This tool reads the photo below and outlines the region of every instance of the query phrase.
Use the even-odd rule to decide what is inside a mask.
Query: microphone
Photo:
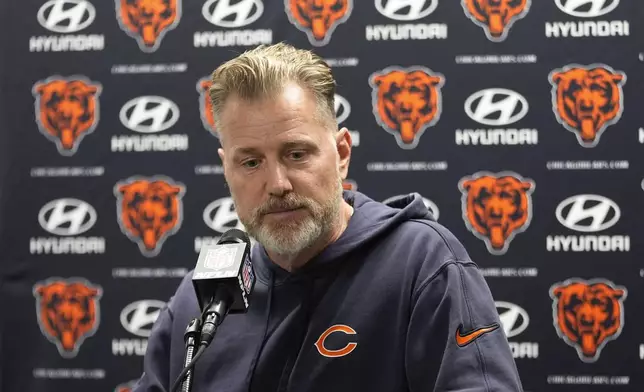
[[[249,306],[249,302],[255,282],[255,276],[250,259],[251,242],[248,235],[244,231],[237,229],[231,229],[226,231],[215,245],[206,246],[201,249],[193,275],[192,281],[204,319],[201,334],[201,343],[208,345],[212,340],[215,330],[229,313],[245,313]]]
[[[202,247],[193,274],[192,281],[201,312],[201,327],[199,331],[199,319],[193,319],[188,326],[184,337],[186,341],[186,355],[184,361],[184,367],[169,391],[174,392],[183,384],[182,392],[190,392],[192,385],[192,374],[187,375],[205,351],[206,347],[212,342],[218,326],[229,313],[245,313],[248,308],[251,295],[255,282],[255,276],[250,259],[251,241],[246,233],[238,229],[230,229],[224,233],[216,244]],[[196,354],[192,357],[197,340],[199,342]]]

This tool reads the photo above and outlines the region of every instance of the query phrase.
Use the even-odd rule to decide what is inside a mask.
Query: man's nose
[[[283,165],[278,163],[279,164],[270,165],[267,175],[267,185],[268,191],[271,195],[280,196],[292,191],[292,185],[289,179],[287,169]]]

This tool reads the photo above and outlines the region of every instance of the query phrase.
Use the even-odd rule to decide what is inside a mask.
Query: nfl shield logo
[[[213,249],[209,249],[206,255],[204,266],[207,268],[215,270],[221,270],[229,268],[233,265],[236,259],[236,247],[218,246]]]

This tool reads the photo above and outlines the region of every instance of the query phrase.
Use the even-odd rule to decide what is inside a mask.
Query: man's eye
[[[248,160],[243,162],[242,165],[247,168],[256,168],[260,161],[252,159],[254,160]]]
[[[290,153],[290,157],[295,160],[299,160],[304,158],[305,156],[305,152],[303,151],[294,151]]]

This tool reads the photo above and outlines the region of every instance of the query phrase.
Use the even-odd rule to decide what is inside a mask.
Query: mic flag
[[[228,313],[243,313],[248,309],[250,297],[255,283],[255,276],[250,259],[251,242],[247,234],[239,229],[230,229],[222,235],[220,239],[215,245],[205,246],[201,249],[192,279],[200,308],[202,312],[212,302],[216,295],[225,297],[229,305]]]

